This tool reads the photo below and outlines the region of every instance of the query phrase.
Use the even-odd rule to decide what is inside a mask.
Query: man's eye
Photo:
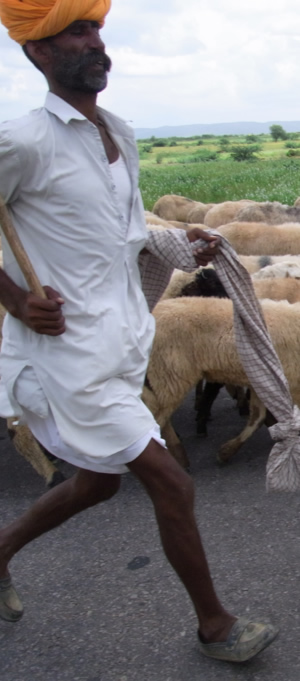
[[[70,30],[71,34],[78,35],[79,35],[83,34],[85,30],[85,26],[79,24],[77,25],[72,26],[74,27],[70,27]]]

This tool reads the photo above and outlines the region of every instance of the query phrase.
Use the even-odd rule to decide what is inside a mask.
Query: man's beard
[[[106,53],[100,50],[94,50],[84,55],[79,55],[72,53],[66,53],[55,45],[51,46],[53,55],[58,58],[53,68],[53,75],[58,83],[71,90],[75,90],[91,94],[101,92],[107,86],[107,74],[110,70],[111,66],[111,60]],[[89,67],[101,63],[103,67],[103,70],[95,72]]]

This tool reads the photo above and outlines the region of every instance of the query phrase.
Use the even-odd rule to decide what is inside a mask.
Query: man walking
[[[9,312],[4,323],[1,362],[2,385],[11,413],[22,415],[35,436],[49,451],[79,468],[73,477],[44,495],[21,517],[0,531],[0,617],[14,622],[21,617],[23,609],[8,572],[8,562],[24,545],[81,511],[113,496],[119,488],[121,474],[130,470],[144,485],[153,503],[164,551],[191,597],[198,619],[200,649],[205,655],[231,661],[241,661],[251,658],[272,642],[278,632],[272,626],[236,618],[224,609],[215,593],[193,513],[193,487],[190,478],[176,463],[165,448],[155,421],[140,397],[154,333],[154,324],[141,288],[137,259],[147,238],[138,184],[138,159],[132,131],[118,118],[96,106],[97,95],[106,87],[110,61],[99,33],[109,6],[109,0],[0,0],[0,15],[12,38],[21,44],[26,55],[46,77],[50,89],[44,107],[19,120],[3,124],[0,129],[1,193],[9,208],[13,221],[47,295],[46,300],[30,293],[8,245],[3,238],[4,270],[0,275],[0,300]],[[210,261],[215,251],[215,238],[206,236],[208,243],[204,258]]]

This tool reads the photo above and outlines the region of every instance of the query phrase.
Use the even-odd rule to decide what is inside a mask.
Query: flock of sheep
[[[266,409],[258,400],[247,379],[236,350],[233,326],[233,307],[211,267],[188,273],[175,270],[162,298],[153,311],[156,321],[156,333],[142,398],[154,415],[161,428],[170,450],[183,465],[188,466],[188,459],[181,442],[172,427],[171,417],[192,387],[197,388],[199,422],[203,414],[208,419],[210,407],[221,385],[225,384],[232,393],[245,396],[245,390],[249,389],[249,416],[247,424],[238,437],[223,445],[218,455],[219,461],[227,461],[241,445],[266,419]],[[293,206],[285,206],[278,202],[230,201],[219,204],[205,204],[175,195],[167,195],[160,198],[155,204],[152,212],[145,212],[148,228],[159,225],[161,229],[173,227],[187,230],[196,226],[216,230],[229,241],[238,254],[242,263],[251,275],[257,297],[261,299],[261,305],[273,343],[281,361],[294,402],[300,407],[300,197]],[[15,425],[12,419],[8,425],[16,448],[33,466],[45,480],[49,487],[62,480],[61,474],[35,441],[26,427]]]
[[[202,269],[201,278],[199,271],[190,274],[175,271],[162,298],[153,311],[156,321],[156,334],[147,374],[148,381],[144,391],[144,398],[161,427],[171,452],[186,466],[188,462],[186,452],[172,428],[170,418],[191,388],[197,385],[197,393],[204,380],[208,381],[203,392],[200,409],[207,419],[217,385],[250,388],[249,417],[246,426],[237,437],[223,445],[218,455],[219,461],[227,461],[236,453],[243,442],[268,418],[270,424],[273,420],[250,387],[237,353],[233,327],[233,307],[231,301],[219,299],[227,294],[216,287],[216,281],[208,278],[208,272]],[[289,383],[293,400],[300,407],[300,379],[298,375],[300,338],[300,200],[291,207],[275,202],[257,203],[249,201],[227,202],[209,206],[173,195],[159,198],[153,209],[153,214],[146,213],[147,224],[175,225],[189,229],[196,225],[189,222],[191,217],[203,220],[197,226],[216,230],[226,238],[236,250],[243,265],[252,276],[254,289],[259,298],[271,337]]]

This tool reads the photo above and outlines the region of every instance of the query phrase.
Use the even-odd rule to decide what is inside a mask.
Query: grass
[[[238,162],[231,159],[230,148],[220,152],[220,138],[205,140],[205,144],[198,146],[195,140],[180,141],[174,147],[153,147],[149,153],[141,151],[140,170],[140,186],[146,210],[151,210],[156,200],[164,194],[177,194],[207,203],[246,198],[258,201],[277,201],[291,205],[300,194],[300,158],[287,156],[288,150],[283,141],[274,142],[266,135],[259,138],[261,148],[255,160]],[[246,142],[241,135],[229,138],[230,145],[239,145]],[[207,152],[216,152],[216,160],[203,160]],[[139,147],[146,146],[144,142],[139,143]]]

